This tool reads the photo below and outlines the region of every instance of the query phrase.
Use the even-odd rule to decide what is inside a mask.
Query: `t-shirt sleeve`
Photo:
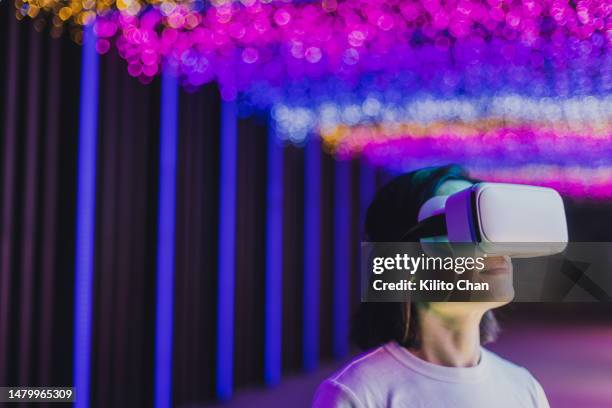
[[[538,381],[533,377],[532,377],[534,384],[535,388],[536,406],[538,408],[550,408],[548,400],[542,387]]]
[[[362,405],[352,391],[345,386],[333,380],[325,380],[319,387],[316,392],[312,406],[314,408],[362,408]]]

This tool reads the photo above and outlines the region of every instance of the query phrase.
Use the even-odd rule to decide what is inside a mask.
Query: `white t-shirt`
[[[482,347],[479,365],[466,368],[446,367],[433,364],[420,359],[395,342],[391,342],[359,357],[321,384],[318,389],[314,399],[313,408],[340,408],[357,407],[362,408],[389,407],[432,408],[442,407],[465,408],[519,408],[526,407],[549,408],[548,402],[542,388],[535,378],[525,369],[507,361]]]

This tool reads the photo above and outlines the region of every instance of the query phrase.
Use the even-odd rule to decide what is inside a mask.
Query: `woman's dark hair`
[[[370,242],[393,242],[400,241],[407,231],[417,223],[418,212],[423,203],[435,195],[436,191],[441,184],[449,180],[464,180],[475,182],[462,167],[455,165],[426,168],[398,176],[379,190],[367,211],[365,225],[366,235]],[[416,304],[373,302],[363,302],[353,319],[351,334],[352,341],[363,349],[372,348],[393,340],[406,347],[418,348],[420,336],[417,308]],[[484,316],[480,324],[481,344],[495,340],[499,330],[497,322],[492,312],[488,311]]]

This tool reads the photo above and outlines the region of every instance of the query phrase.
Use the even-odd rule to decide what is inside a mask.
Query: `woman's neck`
[[[480,357],[480,335],[479,326],[483,313],[472,311],[463,314],[450,316],[446,313],[439,311],[433,308],[418,309],[420,330],[420,347],[410,351],[420,358],[433,364],[451,367],[471,367],[478,364]]]

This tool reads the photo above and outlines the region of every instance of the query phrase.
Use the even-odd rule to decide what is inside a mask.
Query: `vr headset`
[[[468,243],[479,252],[493,256],[507,255],[518,258],[524,258],[551,255],[562,252],[567,245],[568,237],[566,220],[563,202],[559,194],[551,188],[512,184],[482,182],[447,196],[436,196],[423,203],[418,215],[418,224],[407,232],[406,236],[417,238],[424,244],[435,242]]]

